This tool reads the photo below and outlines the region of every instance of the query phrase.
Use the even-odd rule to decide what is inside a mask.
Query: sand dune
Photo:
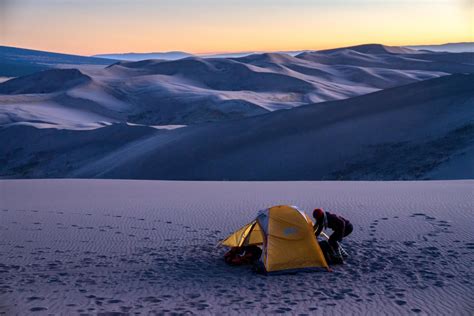
[[[291,76],[250,67],[244,63],[228,59],[204,59],[191,57],[174,61],[166,62],[146,61],[135,63],[121,63],[117,65],[138,69],[142,69],[144,73],[152,75],[161,75],[182,77],[193,84],[213,90],[234,91],[277,92],[310,92],[314,87],[305,81]],[[115,67],[115,65],[109,67]]]
[[[285,111],[279,111],[244,119],[196,125],[174,130],[163,130],[123,124],[105,127],[92,131],[74,131],[48,130],[16,125],[0,130],[0,139],[5,141],[0,153],[4,163],[0,168],[3,177],[83,177],[147,179],[270,180],[365,179],[416,179],[433,178],[450,179],[472,174],[468,169],[454,174],[436,172],[452,159],[456,159],[473,148],[474,75],[451,75],[394,88],[350,99],[309,105]],[[139,137],[124,138],[115,132],[134,135],[140,129]],[[90,135],[88,146],[81,145],[83,135]],[[65,147],[54,145],[63,142],[69,145]]]
[[[119,148],[126,144],[147,136],[160,133],[160,130],[148,127],[119,124],[88,130],[73,130],[46,128],[39,128],[21,125],[14,125],[0,131],[2,140],[1,161],[2,177],[24,177],[34,170],[42,177],[52,177],[59,176],[57,170],[74,170],[94,161],[100,157],[106,152]]]
[[[473,181],[385,182],[241,182],[227,183],[199,182],[55,180],[0,180],[1,239],[0,244],[0,314],[80,314],[121,313],[274,314],[278,313],[340,315],[366,314],[409,315],[470,315],[474,307],[473,252],[474,244],[472,203],[473,197]],[[335,266],[332,273],[321,270],[269,276],[256,275],[247,267],[229,267],[222,260],[224,249],[216,248],[217,242],[254,217],[257,210],[276,204],[296,204],[307,212],[317,206],[332,210],[350,219],[356,228],[343,244],[351,256],[344,266]]]
[[[322,64],[331,65],[335,64],[344,65],[390,69],[405,70],[432,71],[434,70],[449,73],[474,73],[473,53],[441,53],[429,52],[409,54],[395,53],[382,53],[385,48],[375,49],[376,53],[363,53],[372,49],[358,49],[358,46],[353,48],[340,49],[312,52],[306,52],[296,56],[298,58]]]
[[[53,69],[39,72],[18,78],[11,79],[0,86],[0,94],[41,94],[59,92],[85,84],[91,81],[90,77],[82,73],[76,69]]]
[[[98,58],[74,55],[57,53],[5,46],[0,46],[0,76],[13,77],[21,76],[31,74],[38,71],[54,68],[60,68],[66,66],[67,68],[88,67],[104,67],[117,61]]]
[[[148,60],[134,62],[122,61],[104,69],[81,69],[83,74],[93,80],[88,84],[61,89],[61,95],[54,89],[50,90],[52,102],[66,111],[79,102],[90,105],[82,109],[84,118],[89,112],[93,117],[81,126],[98,126],[101,121],[156,125],[188,125],[206,122],[228,120],[264,114],[270,111],[291,108],[307,104],[348,98],[388,88],[455,73],[467,73],[474,72],[471,53],[422,53],[404,48],[390,47],[373,44],[316,52],[308,52],[293,56],[281,53],[256,54],[238,58],[207,58],[191,57],[172,61]],[[26,87],[36,87],[38,81],[53,82],[50,71],[6,82],[0,84],[0,93],[45,92],[41,90],[19,88],[19,84]],[[0,104],[21,108],[24,103],[41,105],[36,95],[23,95],[17,99],[0,95]],[[39,116],[32,106],[21,112],[34,111],[28,115],[14,114],[8,124],[22,124],[35,125],[34,121],[20,121],[12,118]],[[48,125],[60,128],[68,128],[68,123],[55,120]],[[76,130],[80,124],[73,123],[69,127]],[[12,90],[11,86],[18,87]]]
[[[447,161],[452,155],[462,152],[472,146],[474,93],[472,89],[474,82],[474,75],[454,75],[396,88],[342,101],[323,103],[232,122],[191,127],[168,134],[153,136],[109,154],[103,158],[70,174],[76,177],[143,178],[154,179],[273,180],[334,179],[414,179],[421,178]],[[173,139],[172,143],[167,141],[168,136]]]
[[[9,80],[0,84],[0,139],[3,145],[0,151],[0,177],[98,177],[102,178],[232,180],[403,179],[459,179],[472,177],[468,158],[473,148],[472,94],[473,78],[474,67],[472,53],[454,53],[414,52],[408,49],[371,44],[316,52],[306,52],[295,56],[277,53],[255,54],[237,58],[186,58],[173,61],[149,60],[134,62],[123,61],[102,69],[53,69]],[[55,147],[56,140],[70,145]]]

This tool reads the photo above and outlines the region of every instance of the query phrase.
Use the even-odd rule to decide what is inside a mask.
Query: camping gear
[[[333,265],[338,264],[342,264],[344,263],[342,255],[336,250],[334,250],[327,240],[322,240],[318,242],[321,249],[326,260],[328,264]]]
[[[329,267],[325,259],[321,249],[314,236],[312,220],[295,206],[282,205],[278,206],[274,206],[259,212],[256,219],[241,228],[219,243],[229,247],[239,247],[251,245],[261,245],[263,252],[261,259],[266,272],[270,272],[282,270],[315,267],[323,267],[329,270]]]
[[[349,256],[347,252],[342,246],[340,242],[336,242],[338,246],[338,248],[342,256],[342,257],[347,258]],[[329,240],[330,237],[324,232],[322,232],[321,235],[328,240]]]
[[[321,249],[327,263],[329,264],[333,264],[332,259],[331,261],[332,257],[331,252],[332,252],[331,247],[328,242],[327,240],[320,240],[322,241],[318,241],[318,243]]]
[[[239,265],[252,264],[256,262],[261,257],[262,251],[258,246],[252,245],[248,245],[250,246],[236,247],[231,248],[224,256],[224,259],[227,264],[232,265]]]
[[[329,244],[329,238],[330,238],[325,232],[321,232],[321,236],[322,236],[326,239],[324,240],[318,241],[319,244],[322,250],[326,260],[329,264],[343,264],[344,262],[344,258],[348,258],[348,254],[339,242],[336,242],[339,248],[335,249]]]

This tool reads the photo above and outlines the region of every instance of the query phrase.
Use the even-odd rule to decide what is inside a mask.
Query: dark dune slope
[[[55,68],[59,65],[70,65],[71,67],[81,65],[88,65],[105,66],[116,62],[116,60],[66,54],[12,47],[4,46],[0,46],[0,76],[13,77],[27,75],[38,71]]]
[[[114,125],[93,130],[86,130],[82,131],[53,129],[39,129],[34,127],[21,125],[0,129],[0,139],[2,143],[0,150],[0,178],[32,178],[65,177],[67,172],[80,168],[89,163],[93,162],[105,153],[113,151],[128,143],[160,132],[152,128],[136,126],[130,126],[123,124]]]
[[[101,159],[72,173],[73,176],[88,177],[158,179],[259,180],[375,179],[418,179],[443,163],[452,155],[461,152],[472,144],[474,137],[474,75],[451,75],[391,89],[351,99],[306,106],[288,111],[281,111],[242,120],[197,126],[154,136],[134,145],[106,155]]]
[[[315,104],[238,120],[197,125],[170,131],[159,131],[146,127],[135,127],[122,124],[89,131],[66,131],[36,128],[25,126],[13,126],[0,130],[0,139],[4,145],[0,151],[1,177],[58,177],[201,180],[298,180],[343,179],[422,179],[455,156],[474,148],[474,75],[457,74],[424,81],[345,100]]]
[[[76,69],[51,69],[25,76],[9,80],[9,81],[0,84],[0,94],[28,94],[49,93],[60,92],[89,82],[93,79]]]

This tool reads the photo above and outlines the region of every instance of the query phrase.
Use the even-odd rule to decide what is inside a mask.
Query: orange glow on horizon
[[[106,2],[97,1],[102,7],[74,5],[74,1],[50,1],[54,7],[25,0],[16,0],[0,16],[0,45],[13,46],[72,54],[89,55],[108,53],[183,51],[196,54],[238,52],[316,50],[370,43],[378,43],[395,46],[433,44],[443,44],[449,42],[474,42],[474,18],[472,1],[461,0],[432,2],[427,0],[387,0],[386,4],[363,0],[302,1],[275,1],[280,5],[275,5],[272,1],[262,0],[265,4],[255,5],[243,0],[244,5],[215,3],[211,0],[204,1],[202,6],[192,6],[193,1],[186,0],[187,6],[165,1],[136,0],[129,3],[122,1],[114,6],[104,8]]]

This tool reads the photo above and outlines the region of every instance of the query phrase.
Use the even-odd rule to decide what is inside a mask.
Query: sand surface
[[[389,314],[472,315],[474,308],[473,261],[474,238],[473,223],[474,181],[384,182],[191,182],[80,180],[0,180],[0,314],[64,314],[113,312],[134,313],[163,313],[252,314],[275,313],[340,315],[355,314],[374,315]],[[218,241],[253,218],[259,209],[278,204],[295,204],[308,211],[317,206],[332,210],[350,219],[356,228],[344,244],[351,256],[344,266],[336,266],[331,274],[321,270],[269,276],[256,275],[247,267],[228,267],[222,260],[224,249],[215,247]]]

